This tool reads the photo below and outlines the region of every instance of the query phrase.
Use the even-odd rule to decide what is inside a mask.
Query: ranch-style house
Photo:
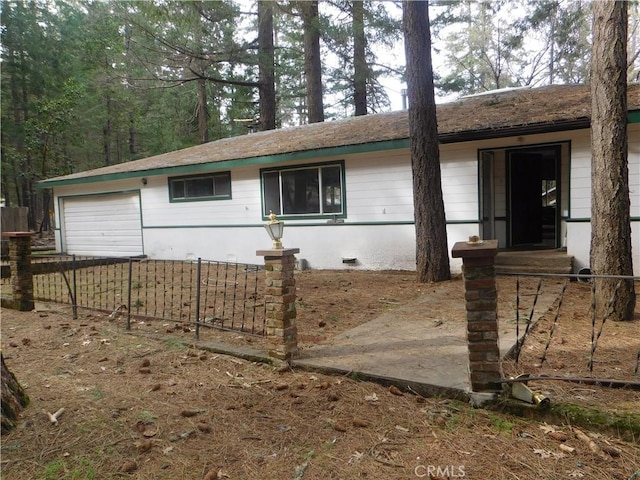
[[[135,161],[48,179],[39,183],[39,188],[51,188],[54,196],[57,251],[72,254],[110,256],[139,256],[166,259],[203,259],[257,263],[256,250],[271,247],[263,226],[272,210],[285,224],[283,246],[300,248],[299,265],[320,269],[415,269],[415,240],[411,169],[407,111],[397,111],[255,133],[220,140]],[[477,234],[483,239],[499,239],[500,250],[565,250],[573,259],[574,272],[589,265],[591,200],[590,95],[589,86],[549,86],[540,88],[489,92],[438,106],[441,172],[449,245]],[[628,157],[631,206],[634,273],[640,275],[640,83],[628,87]],[[452,271],[461,270],[457,259],[452,259]]]

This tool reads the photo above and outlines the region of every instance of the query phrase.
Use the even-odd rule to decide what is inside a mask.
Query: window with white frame
[[[227,199],[231,198],[231,176],[230,172],[219,172],[210,174],[193,176],[173,177],[169,177],[169,192],[171,201],[193,201],[212,200]]]
[[[261,171],[263,198],[263,214],[266,218],[271,211],[279,216],[310,217],[344,217],[346,212],[345,207],[344,176],[344,162],[339,162],[319,165],[312,165],[273,169],[265,169]]]

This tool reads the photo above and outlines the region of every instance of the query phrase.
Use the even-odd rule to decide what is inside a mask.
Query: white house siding
[[[634,269],[634,275],[640,276],[640,123],[629,124],[628,130],[629,146],[628,162],[629,166],[630,207],[630,214],[633,220],[631,224],[632,240],[632,258]]]
[[[345,168],[347,216],[346,222],[404,222],[413,220],[413,205],[411,163],[408,149],[394,151],[355,155],[346,157]]]
[[[631,205],[631,216],[640,219],[640,123],[636,123],[629,126],[629,155],[628,159],[629,167],[629,176]],[[638,232],[637,240],[640,239],[640,232]]]
[[[568,246],[568,250],[575,258],[574,265],[576,271],[584,267],[589,267],[590,241],[591,231],[589,222],[577,222],[567,224],[568,232],[567,240]],[[631,222],[632,250],[633,274],[640,277],[640,221],[635,220]]]
[[[221,225],[239,225],[254,224],[261,221],[261,212],[259,172],[258,167],[236,168],[231,173],[231,199],[199,201],[170,202],[168,191],[168,176],[159,176],[149,177],[147,187],[143,189],[144,215],[144,229],[163,227],[175,228],[180,227],[201,227]]]
[[[448,222],[476,222],[476,227],[473,235],[478,235],[479,208],[478,203],[479,193],[477,148],[473,148],[472,143],[448,144],[441,146],[441,165],[443,197],[445,205],[446,218]],[[456,239],[465,241],[468,237]]]
[[[411,169],[408,149],[399,150],[310,159],[304,162],[287,162],[285,165],[343,160],[345,164],[347,217],[343,223],[329,224],[324,220],[286,220],[284,246],[301,248],[300,256],[313,268],[415,269],[415,250]],[[254,251],[269,247],[269,240],[263,228],[259,165],[232,169],[232,198],[227,200],[169,203],[167,175],[148,176],[146,186],[137,178],[125,180],[56,187],[55,197],[139,189],[142,208],[144,253],[152,258],[181,259],[198,257],[252,263],[260,262]],[[478,149],[497,149],[570,141],[571,156],[570,163],[570,195],[563,198],[562,215],[573,220],[588,220],[590,213],[590,147],[588,130],[581,130],[441,145],[441,166],[449,246],[479,233],[478,213]],[[630,176],[633,217],[640,218],[640,125],[634,123],[630,128]],[[578,267],[588,264],[590,229],[588,221],[566,224],[567,245],[569,253],[575,256]],[[640,226],[637,221],[632,226],[635,273],[639,272]],[[505,183],[495,182],[496,194],[505,193]],[[343,264],[342,258],[356,258],[355,267]],[[496,215],[506,214],[505,205],[496,204]],[[460,271],[459,263],[453,260],[452,271]],[[495,177],[504,179],[504,173],[497,168]],[[60,230],[56,238],[60,247]],[[496,167],[505,163],[496,160]]]
[[[415,270],[415,228],[413,224],[399,225],[346,225],[325,228],[321,235],[318,231],[320,227],[298,227],[285,232],[285,246],[305,245],[298,256],[311,268],[328,269],[352,268],[374,270]],[[477,233],[477,226],[464,224],[447,225],[448,247],[449,253],[455,242]],[[461,272],[461,260],[453,259],[451,265],[452,272],[457,273]],[[355,264],[344,264],[342,259],[355,259]]]
[[[323,220],[286,220],[284,245],[301,249],[300,257],[312,268],[415,269],[415,242],[411,169],[408,149],[394,151],[311,159],[305,163],[345,160],[347,218],[341,223],[333,224]],[[255,250],[267,248],[270,242],[262,225],[259,171],[259,165],[232,170],[232,196],[231,200],[169,203],[166,176],[150,177],[146,186],[142,189],[145,251],[150,257],[175,259],[200,257],[210,259],[254,263],[262,260],[255,256]],[[452,161],[443,161],[443,178],[452,188],[444,197],[448,215],[451,209],[456,221],[466,220],[472,223],[449,225],[450,248],[457,241],[477,233],[477,169],[474,152],[460,163],[461,153]],[[355,266],[343,263],[344,258],[356,258]],[[460,267],[457,260],[453,262],[454,271]]]
[[[591,153],[590,134],[588,130],[581,131],[572,142],[571,149],[571,177],[570,206],[570,216],[572,220],[581,219],[589,219],[591,215]]]
[[[345,160],[347,218],[342,223],[332,224],[324,220],[286,220],[284,245],[301,248],[300,258],[313,268],[415,269],[415,242],[411,168],[408,148],[400,150],[312,159],[305,163]],[[196,202],[169,202],[167,175],[148,176],[144,185],[141,178],[56,187],[56,198],[73,197],[133,189],[139,189],[142,212],[144,251],[150,258],[179,259],[198,258],[256,263],[262,260],[255,255],[256,250],[267,248],[271,242],[263,228],[259,165],[232,169],[232,199]],[[451,151],[451,158],[442,156],[442,175],[445,186],[445,206],[447,217],[459,222],[448,226],[449,249],[457,242],[477,233],[477,163],[475,150],[444,146],[443,150]],[[343,263],[344,258],[356,258],[356,265]],[[455,260],[452,268],[459,271],[459,261]]]
[[[570,216],[573,221],[567,224],[567,249],[575,257],[577,269],[589,266],[589,258],[591,230],[589,220],[591,216],[591,155],[589,130],[581,132],[572,143],[571,177]],[[630,207],[632,234],[632,257],[634,269],[634,275],[640,275],[640,219],[640,175],[640,123],[629,124],[628,132],[629,148],[628,160],[629,170]]]

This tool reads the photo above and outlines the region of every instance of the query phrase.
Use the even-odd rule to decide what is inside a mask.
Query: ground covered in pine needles
[[[637,433],[618,433],[599,424],[575,426],[569,414],[563,419],[524,418],[493,410],[477,409],[458,401],[442,398],[423,398],[407,392],[341,376],[329,376],[217,354],[197,347],[190,332],[181,332],[161,321],[137,323],[129,334],[121,320],[110,320],[107,314],[83,311],[75,321],[65,307],[39,304],[37,312],[2,311],[2,351],[7,364],[27,391],[32,403],[22,414],[17,429],[2,437],[2,479],[98,479],[121,478],[150,479],[405,479],[418,478],[533,479],[588,478],[628,480],[640,471],[640,452]],[[332,336],[434,288],[451,288],[457,297],[461,286],[455,281],[438,287],[417,285],[409,272],[303,272],[298,278],[301,345],[331,341]],[[589,375],[584,366],[589,357],[589,344],[582,343],[592,328],[587,313],[582,311],[586,287],[576,284],[563,302],[574,323],[558,320],[545,363],[539,364],[554,318],[553,312],[543,318],[526,341],[518,366],[505,363],[506,373],[544,373]],[[630,322],[605,325],[596,354],[596,374],[638,381],[633,372],[633,360],[638,348],[640,319]],[[530,383],[552,396],[604,413],[611,411],[631,412],[640,402],[639,392],[556,382]],[[261,348],[262,340],[225,332],[214,338]],[[428,314],[446,317],[451,307],[435,304]],[[512,300],[501,299],[501,313],[507,316]],[[49,417],[61,411],[53,424]]]

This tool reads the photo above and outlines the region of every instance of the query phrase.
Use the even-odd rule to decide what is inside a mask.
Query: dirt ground
[[[624,440],[597,426],[575,430],[568,422],[551,424],[471,407],[463,403],[442,398],[425,398],[350,378],[282,368],[204,351],[192,344],[193,333],[159,321],[136,321],[128,334],[122,319],[110,320],[106,314],[84,310],[75,321],[66,307],[39,304],[35,312],[2,311],[2,350],[5,360],[31,397],[31,405],[23,412],[17,429],[2,437],[2,479],[97,479],[120,478],[153,479],[410,479],[414,478],[531,479],[588,478],[627,480],[640,473],[638,438]],[[451,289],[451,302],[463,301],[461,280],[434,285],[418,285],[408,272],[307,272],[298,273],[298,325],[301,347],[330,341],[333,336],[433,289]],[[505,362],[505,374],[544,373],[587,376],[591,330],[587,284],[570,284],[544,364],[539,363],[555,319],[553,310],[543,317],[525,342],[519,364]],[[606,323],[596,351],[594,375],[638,381],[632,370],[640,344],[640,315],[632,322]],[[638,410],[640,393],[557,382],[531,383],[551,396],[605,409]],[[500,279],[500,315],[510,322],[514,315],[514,279]],[[206,329],[201,337],[262,348],[263,339]],[[450,319],[450,303],[429,306],[428,318]],[[47,414],[63,409],[56,424],[51,424]],[[523,297],[530,297],[536,285],[523,284]],[[529,307],[524,301],[521,311],[524,316]]]

